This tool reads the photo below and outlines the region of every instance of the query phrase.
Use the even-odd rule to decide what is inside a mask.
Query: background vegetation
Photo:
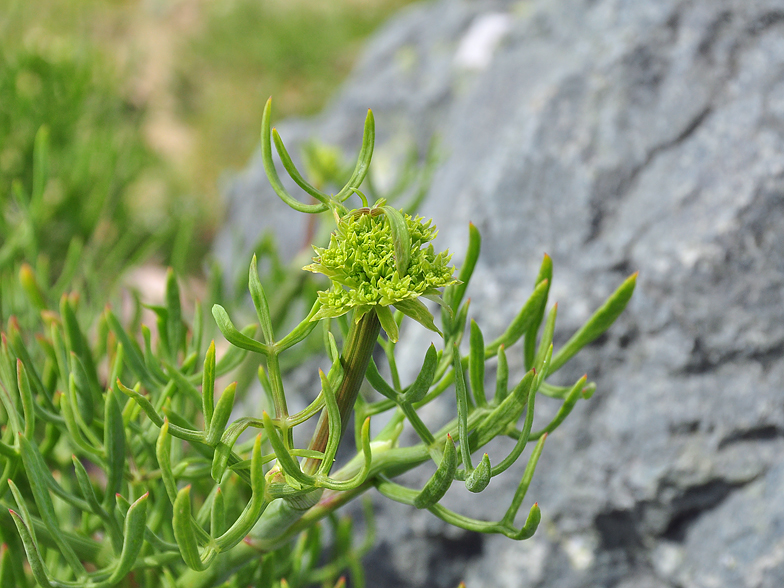
[[[268,96],[275,95],[279,117],[317,113],[347,74],[365,38],[392,13],[413,0],[145,0],[0,0],[0,230],[5,241],[20,217],[12,201],[14,180],[29,194],[32,189],[33,143],[40,126],[49,127],[50,173],[44,196],[47,213],[48,254],[53,265],[61,263],[72,237],[100,239],[108,252],[124,236],[122,248],[111,250],[128,257],[155,235],[159,262],[192,271],[198,270],[222,215],[217,179],[225,170],[242,167],[256,147],[262,105]]]

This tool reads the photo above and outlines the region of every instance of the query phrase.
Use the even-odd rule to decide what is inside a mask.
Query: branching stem
[[[344,376],[336,395],[336,399],[340,410],[341,426],[341,438],[345,434],[350,414],[354,406],[361,385],[380,332],[380,324],[375,312],[371,311],[363,315],[358,322],[352,322],[341,356],[341,360],[344,370]],[[329,434],[328,417],[325,409],[321,415],[315,431],[308,449],[323,452],[326,447]],[[303,465],[303,471],[307,474],[312,474],[318,469],[321,459],[309,458]]]

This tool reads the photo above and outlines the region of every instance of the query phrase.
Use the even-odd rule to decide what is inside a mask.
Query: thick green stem
[[[374,486],[370,479],[366,483],[352,490],[343,492],[326,491],[315,506],[304,512],[302,516],[282,533],[271,539],[262,539],[249,536],[250,540],[239,544],[229,551],[219,554],[212,566],[204,572],[186,570],[177,583],[178,588],[207,588],[215,586],[229,578],[235,571],[240,569],[249,562],[284,545],[300,532],[307,529],[339,507],[355,499]],[[415,446],[391,449],[376,456],[374,467],[370,474],[370,478],[380,473],[393,477],[415,468],[430,459],[428,451],[423,443]]]
[[[340,411],[341,425],[341,439],[345,433],[351,412],[353,408],[366,371],[380,332],[380,323],[375,312],[371,311],[362,316],[358,322],[352,322],[341,356],[341,361],[344,371],[344,375],[339,389],[336,394],[336,398]],[[326,447],[329,434],[328,417],[325,409],[321,415],[308,449],[323,452]],[[309,458],[303,465],[303,471],[308,474],[312,474],[318,469],[321,460],[314,458]]]

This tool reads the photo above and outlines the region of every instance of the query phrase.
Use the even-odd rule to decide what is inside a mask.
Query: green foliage
[[[162,231],[171,240],[171,232],[163,215],[148,218],[136,202],[139,182],[155,178],[165,192],[172,187],[165,168],[146,144],[140,130],[140,112],[121,98],[116,78],[98,55],[87,50],[51,52],[4,46],[0,42],[0,234],[5,236],[0,255],[0,268],[9,262],[24,257],[33,264],[40,253],[47,258],[54,271],[59,271],[67,259],[68,249],[91,238],[100,242],[100,252],[123,263],[149,239]],[[45,235],[45,239],[35,239],[35,232]]]
[[[359,287],[348,261],[364,268],[364,276],[378,277],[373,255],[383,255],[385,278],[410,281],[415,297],[377,299],[370,309],[353,308],[351,317],[320,317],[323,301],[296,281],[291,270],[272,263],[274,277],[260,276],[255,256],[250,265],[247,282],[258,323],[236,328],[237,309],[216,304],[211,313],[230,347],[209,340],[210,328],[198,304],[187,312],[174,271],[167,274],[164,304],[150,307],[156,331],[139,324],[140,303],[131,312],[99,311],[28,265],[2,283],[23,320],[5,314],[0,354],[0,491],[1,579],[14,585],[99,588],[117,585],[147,587],[259,586],[272,588],[343,585],[342,574],[351,574],[353,586],[364,586],[360,557],[374,544],[372,514],[366,513],[366,540],[356,545],[352,520],[338,517],[338,509],[373,488],[389,499],[423,509],[459,528],[522,540],[533,536],[542,517],[536,502],[518,517],[545,443],[581,398],[589,398],[595,387],[584,377],[564,388],[545,381],[581,348],[603,333],[623,310],[633,291],[636,276],[631,276],[557,353],[553,347],[556,307],[546,312],[552,268],[546,256],[531,296],[505,331],[489,342],[475,320],[468,325],[468,302],[463,299],[482,245],[478,231],[470,226],[467,260],[453,281],[451,268],[428,247],[433,228],[390,207],[347,209],[345,203],[365,180],[372,153],[373,123],[369,114],[359,161],[343,188],[330,195],[308,182],[297,172],[277,135],[274,142],[286,169],[316,204],[302,204],[284,189],[272,166],[269,102],[263,116],[262,153],[273,187],[295,210],[324,215],[338,226],[332,243],[364,227],[368,246],[353,249],[357,259],[336,256],[323,263],[331,246],[317,251],[334,288]],[[499,521],[486,521],[452,511],[439,502],[455,480],[478,494],[515,463],[533,441],[527,465],[506,511]],[[406,314],[435,329],[434,316],[416,297],[422,294],[442,299],[440,334],[424,355],[420,371],[410,384],[402,382],[396,364],[397,331]],[[297,366],[316,344],[320,346],[332,365],[319,373],[319,395],[304,410],[291,414],[283,377],[285,359]],[[247,386],[228,381],[240,364],[251,365],[269,400],[263,410],[246,401]],[[458,406],[453,420],[433,430],[420,409],[452,392]],[[276,313],[294,311],[262,284],[276,282],[289,296],[313,303],[291,326]],[[396,476],[432,461],[436,471],[423,488],[408,488],[395,481]],[[534,430],[536,401],[545,395],[562,401],[557,415]],[[505,356],[515,351],[531,365],[524,374],[511,374]],[[335,457],[345,437],[353,438],[355,455],[336,466]],[[511,451],[500,456],[488,443],[505,435],[517,440]],[[306,447],[296,446],[294,428],[313,433]],[[420,440],[405,446],[400,435],[408,423]],[[371,436],[370,420],[385,412],[385,427]],[[387,359],[380,370],[372,356],[379,346]],[[486,379],[495,370],[495,394],[489,394]],[[365,381],[381,395],[359,392]],[[355,424],[353,435],[346,435],[351,413]],[[27,557],[29,572],[17,564]]]

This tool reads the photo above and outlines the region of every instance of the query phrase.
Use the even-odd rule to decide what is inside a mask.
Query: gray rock
[[[370,586],[454,587],[461,578],[471,587],[771,587],[784,585],[784,187],[784,2],[768,0],[661,0],[657,2],[546,0],[519,2],[454,0],[423,4],[401,15],[376,36],[342,92],[318,120],[283,125],[282,134],[292,145],[311,134],[356,150],[366,107],[373,107],[379,131],[378,160],[391,162],[406,142],[424,146],[432,133],[440,133],[448,155],[436,176],[423,213],[437,220],[441,244],[461,255],[470,219],[483,233],[483,252],[468,296],[487,337],[499,332],[528,295],[543,251],[554,257],[555,275],[551,298],[560,301],[556,343],[563,342],[631,271],[641,271],[632,305],[608,334],[563,369],[563,384],[585,372],[600,385],[590,402],[581,402],[563,426],[549,438],[525,504],[538,500],[545,517],[537,535],[526,543],[454,531],[427,513],[379,501],[384,537],[369,561]],[[228,260],[228,240],[243,259],[264,223],[278,223],[281,207],[269,193],[257,160],[230,187],[231,219],[242,230],[224,233],[217,252]],[[500,516],[522,471],[518,468],[497,479],[479,496],[455,489],[446,496],[450,507],[488,517]],[[411,330],[411,347],[421,347],[423,336]],[[543,416],[556,409],[542,402]]]

